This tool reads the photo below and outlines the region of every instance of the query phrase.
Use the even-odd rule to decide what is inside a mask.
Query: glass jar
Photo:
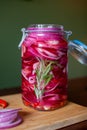
[[[22,98],[25,105],[30,106],[31,106],[36,109],[41,110],[51,110],[59,108],[63,106],[67,103],[67,69],[68,59],[67,55],[68,45],[66,38],[66,34],[63,28],[64,27],[60,25],[46,24],[35,24],[28,27],[28,28],[24,30],[25,36],[22,40],[21,50],[22,66],[22,72],[21,70],[22,76]]]

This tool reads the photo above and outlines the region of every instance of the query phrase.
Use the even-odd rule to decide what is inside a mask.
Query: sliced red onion
[[[7,116],[2,116],[0,119],[0,123],[4,122],[5,123],[6,122],[7,123],[11,122],[15,120],[17,116],[17,113],[13,113],[15,114],[5,115]]]
[[[38,53],[45,58],[52,59],[58,60],[57,59],[59,58],[57,57],[53,57],[53,55],[49,55],[45,54],[39,49],[37,49]]]
[[[16,112],[22,109],[20,108],[13,109],[15,108],[11,109],[4,109],[0,110],[0,115],[8,112]]]
[[[22,119],[19,115],[14,122],[10,123],[6,124],[8,123],[4,124],[6,123],[0,123],[0,129],[10,128],[14,127],[18,125],[22,122]]]
[[[44,49],[42,51],[46,54],[51,57],[57,57],[57,56],[49,51],[48,51]],[[38,50],[41,51],[41,50],[42,49]]]
[[[15,113],[19,113],[17,112],[22,109],[14,109],[15,110],[11,109],[3,109],[5,110],[0,110],[0,118],[6,118],[4,117],[9,116]]]
[[[10,128],[15,126],[22,122],[22,118],[18,115],[19,110],[21,110],[21,108],[16,108],[18,109],[6,109],[0,110],[0,129],[6,128]]]

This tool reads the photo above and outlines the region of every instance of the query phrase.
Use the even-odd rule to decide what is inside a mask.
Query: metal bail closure
[[[87,65],[87,46],[85,44],[78,40],[72,40],[74,41],[69,41],[69,45],[68,43],[69,47],[68,45],[69,49],[69,53],[77,59],[77,61],[78,61],[82,64]]]
[[[18,48],[20,48],[27,35],[27,33],[25,33],[25,30],[27,29],[23,28],[21,30],[23,34],[22,37],[22,38],[18,46]]]

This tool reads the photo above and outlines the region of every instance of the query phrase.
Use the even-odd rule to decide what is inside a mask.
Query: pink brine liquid
[[[63,30],[62,32],[60,28],[60,30],[56,28],[38,28],[32,27],[34,28],[29,28],[26,30],[31,32],[27,33],[26,37],[22,44],[21,48],[22,66],[22,98],[25,105],[30,106],[31,106],[36,109],[41,110],[53,110],[59,108],[63,106],[67,103],[67,51],[68,47],[66,39],[65,41]]]

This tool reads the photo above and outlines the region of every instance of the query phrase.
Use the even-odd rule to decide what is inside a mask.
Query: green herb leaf
[[[53,76],[51,75],[49,75],[48,78],[45,79],[45,85],[47,85],[49,83]]]

